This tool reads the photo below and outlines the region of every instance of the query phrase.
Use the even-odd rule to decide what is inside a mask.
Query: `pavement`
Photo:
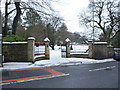
[[[67,61],[67,59],[63,59],[64,62],[59,62],[59,64],[57,63],[52,64],[54,63],[47,63],[51,61],[50,60],[46,60],[38,61],[38,63],[34,63],[34,64],[30,62],[11,62],[3,63],[3,67],[0,67],[0,71],[15,70],[23,69],[32,68],[40,68],[45,67],[60,66],[76,65],[87,64],[97,64],[110,62],[114,62],[116,61],[112,59],[105,61],[107,60],[97,61],[83,61],[85,60],[81,61],[76,61],[78,60],[73,58],[72,61],[70,58],[70,61]]]
[[[19,69],[32,68],[31,64],[32,65],[33,65],[32,62],[5,62],[7,63],[3,63],[3,67],[0,67],[0,70],[15,70]]]

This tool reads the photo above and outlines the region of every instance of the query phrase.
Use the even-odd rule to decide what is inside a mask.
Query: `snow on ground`
[[[51,66],[64,65],[69,65],[84,64],[90,64],[99,63],[103,63],[107,62],[116,61],[111,58],[109,59],[99,60],[84,58],[61,58],[61,50],[60,49],[58,50],[54,50],[56,51],[51,50],[50,53],[51,53],[50,58],[50,60],[44,60],[35,62],[35,64],[33,65],[38,66],[43,66],[43,65],[47,66]]]
[[[86,64],[90,64],[103,63],[108,62],[115,61],[115,60],[111,58],[109,59],[97,60],[85,58],[62,58],[61,55],[61,51],[60,47],[56,47],[55,50],[51,50],[50,48],[50,60],[44,60],[36,61],[34,64],[26,62],[27,63],[23,62],[15,62],[3,63],[3,67],[0,67],[1,71],[3,69],[10,69],[8,70],[18,69],[29,68],[44,67],[57,66],[62,65],[60,66],[65,65],[75,65]]]

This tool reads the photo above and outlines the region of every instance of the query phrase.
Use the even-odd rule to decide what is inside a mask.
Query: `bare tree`
[[[45,17],[53,15],[49,12],[53,12],[54,10],[52,8],[50,0],[40,0],[38,3],[38,0],[37,1],[33,0],[29,0],[29,2],[23,2],[20,0],[14,0],[14,2],[11,0],[7,1],[9,0],[6,0],[5,5],[5,24],[3,32],[4,32],[4,36],[8,35],[7,34],[7,29],[8,31],[7,27],[8,19],[9,15],[13,12],[17,13],[16,14],[13,20],[12,29],[12,34],[16,34],[16,30],[18,25],[18,21],[20,20],[22,14],[23,15],[26,11],[27,10],[32,9],[37,12],[40,12],[38,13],[42,15],[41,16]],[[15,7],[15,9],[13,6],[13,8],[9,10],[9,13],[8,11],[8,7],[9,5],[13,5],[14,3]]]
[[[95,1],[97,2],[90,1],[89,8],[87,12],[86,13],[82,13],[80,17],[80,21],[81,23],[86,25],[87,27],[91,27],[95,29],[95,30],[99,32],[102,31],[104,39],[104,41],[107,41],[109,43],[114,37],[118,31],[117,26],[119,20],[117,14],[118,10],[117,12],[118,4],[118,0],[114,0],[112,1],[106,0],[102,1],[100,0]]]
[[[8,15],[9,15],[8,11],[8,7],[11,3],[11,1],[6,0],[5,5],[5,20],[4,25],[3,36],[6,36],[7,35],[8,27],[8,23],[7,25],[8,21]]]
[[[15,35],[16,34],[16,30],[18,25],[18,22],[20,18],[21,14],[20,1],[20,0],[18,1],[20,2],[16,2],[16,0],[14,0],[15,5],[16,9],[16,16],[14,18],[12,26],[12,34]]]
[[[70,38],[68,36],[69,32],[67,31],[68,29],[65,23],[63,23],[58,29],[56,36],[57,34],[57,43],[64,42],[66,38]]]
[[[63,22],[62,23],[63,19],[62,18],[54,16],[51,16],[50,20],[49,18],[47,22],[49,22],[47,25],[47,34],[50,40],[51,40],[50,44],[52,49],[54,50],[54,47],[56,43],[56,37],[57,39],[56,33],[58,29],[62,24]]]

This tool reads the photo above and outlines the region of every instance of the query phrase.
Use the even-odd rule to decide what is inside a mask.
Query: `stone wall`
[[[114,51],[113,47],[110,46],[106,43],[108,42],[89,42],[89,47],[92,47],[90,48],[89,49],[89,57],[95,59],[101,59],[112,58],[113,56]]]
[[[105,43],[99,43],[95,42],[97,43],[93,43],[93,58],[96,59],[104,59],[108,57],[108,52],[107,45],[106,41]]]
[[[28,43],[26,42],[21,42],[13,43],[15,42],[11,43],[4,42],[3,44],[3,48],[4,62],[15,62],[13,61],[17,62],[21,61],[20,62],[24,61],[28,61],[28,52],[27,51],[28,47]]]
[[[3,48],[4,62],[28,62],[26,61],[30,62],[34,62],[38,60],[45,59],[49,59],[49,55],[50,57],[49,52],[49,42],[48,38],[44,40],[45,46],[45,57],[39,58],[40,57],[36,58],[35,57],[34,53],[35,49],[35,46],[34,48],[35,44],[35,38],[33,37],[29,37],[27,42],[3,42]]]

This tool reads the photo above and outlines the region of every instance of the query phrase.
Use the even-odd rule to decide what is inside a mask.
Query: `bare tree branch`
[[[90,7],[87,12],[84,14],[83,12],[82,15],[80,17],[80,21],[84,24],[86,25],[84,26],[88,26],[92,27],[91,26],[93,27],[91,24],[93,22],[95,23],[94,27],[103,31],[104,36],[106,40],[106,41],[110,42],[110,38],[114,37],[113,36],[113,32],[114,34],[117,29],[116,30],[116,26],[118,25],[119,20],[117,14],[114,12],[117,12],[117,7],[118,9],[117,4],[118,0],[112,1],[107,1],[97,0],[96,2],[90,1],[90,5],[91,9]],[[90,17],[92,17],[93,16],[93,12],[94,14],[94,19]]]

